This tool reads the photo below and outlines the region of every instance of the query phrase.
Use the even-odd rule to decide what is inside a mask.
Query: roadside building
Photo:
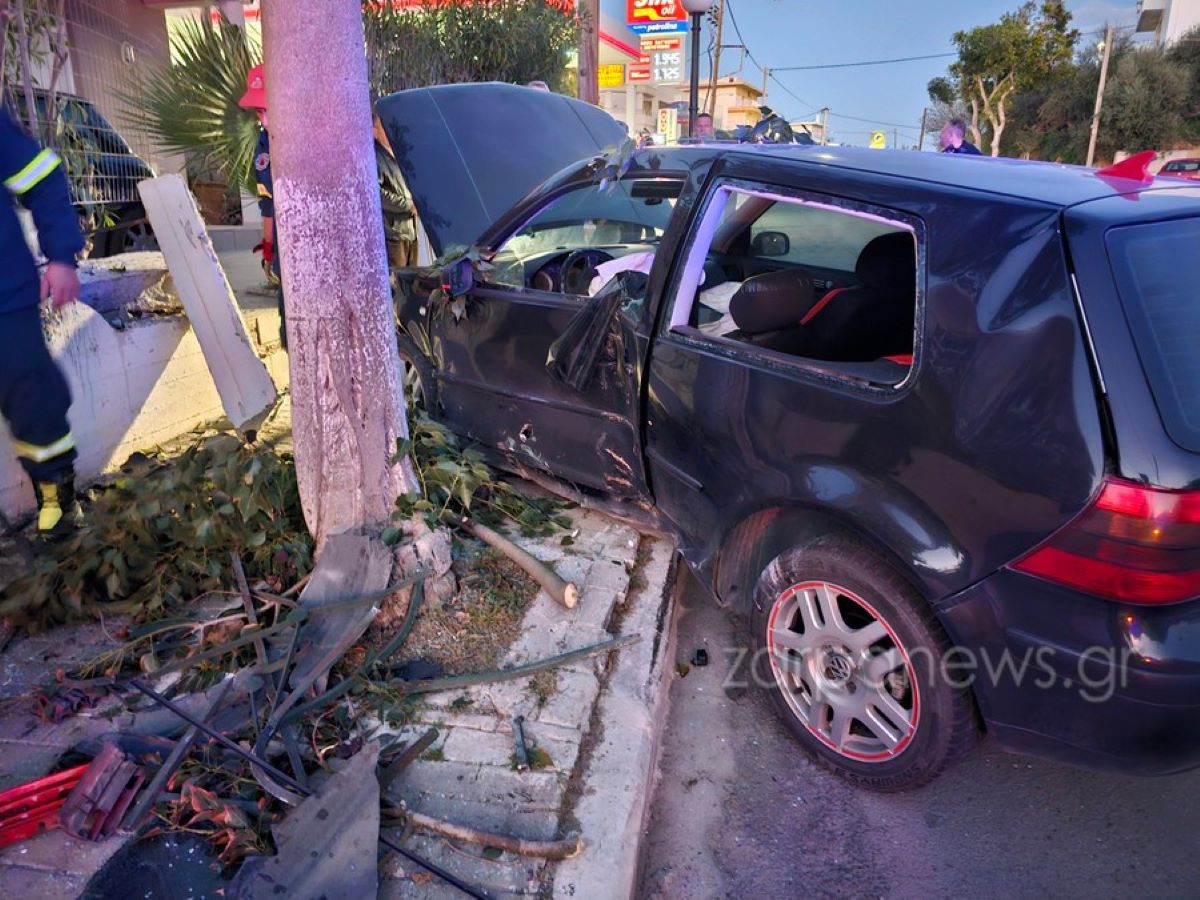
[[[1200,0],[1139,0],[1137,8],[1138,14],[1136,29],[1138,34],[1153,33],[1156,44],[1160,47],[1166,48],[1178,42],[1186,33],[1200,24]]]
[[[759,108],[765,95],[762,89],[736,76],[723,76],[718,79],[714,89],[711,81],[699,83],[700,111],[712,111],[715,127],[718,131],[732,131],[740,126],[752,126],[760,122],[761,114]],[[676,89],[673,99],[686,103],[688,99],[688,90],[685,84]],[[715,91],[715,99],[709,100],[710,93]]]

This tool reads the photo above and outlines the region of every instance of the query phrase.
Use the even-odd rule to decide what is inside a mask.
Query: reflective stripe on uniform
[[[259,183],[257,186],[257,190],[258,196],[266,198],[273,198],[271,193],[264,184]]]
[[[50,149],[43,149],[22,169],[18,173],[4,180],[5,187],[15,194],[23,194],[34,187],[56,168],[61,162],[60,157]]]
[[[72,434],[68,433],[63,437],[48,445],[40,446],[14,439],[12,443],[17,456],[37,463],[41,463],[54,458],[74,449],[76,445]]]

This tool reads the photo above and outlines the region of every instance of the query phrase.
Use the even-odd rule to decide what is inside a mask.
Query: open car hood
[[[375,105],[436,256],[455,246],[474,246],[489,227],[543,181],[568,166],[619,146],[626,136],[624,129],[605,111],[575,99],[538,90],[501,83],[441,85],[403,91],[382,99]]]

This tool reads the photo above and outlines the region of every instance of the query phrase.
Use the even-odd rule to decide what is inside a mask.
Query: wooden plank
[[[139,182],[139,192],[180,298],[203,352],[226,414],[233,426],[243,433],[255,430],[276,402],[276,388],[263,362],[255,353],[233,293],[215,252],[195,202],[182,177],[178,175],[165,175]]]

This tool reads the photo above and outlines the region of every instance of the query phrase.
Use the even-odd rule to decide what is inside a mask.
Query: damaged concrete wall
[[[165,266],[158,254],[137,254],[155,259],[139,261],[128,259],[98,276],[84,276],[84,295],[105,313],[81,302],[72,304],[57,314],[44,312],[44,327],[50,349],[70,384],[73,400],[69,418],[79,448],[78,481],[83,485],[124,462],[129,454],[178,437],[201,423],[222,417],[221,400],[192,327],[184,315],[162,315],[163,306],[171,306],[169,280],[164,282]],[[10,522],[21,518],[34,509],[33,491],[12,451],[7,428],[0,424],[0,511]],[[258,347],[276,386],[281,389],[289,383],[286,355],[276,347]],[[116,303],[133,292],[128,282],[144,285],[131,302]],[[158,309],[138,319],[129,315],[129,309]],[[251,326],[252,336],[262,330]],[[114,270],[126,266],[124,274]]]

